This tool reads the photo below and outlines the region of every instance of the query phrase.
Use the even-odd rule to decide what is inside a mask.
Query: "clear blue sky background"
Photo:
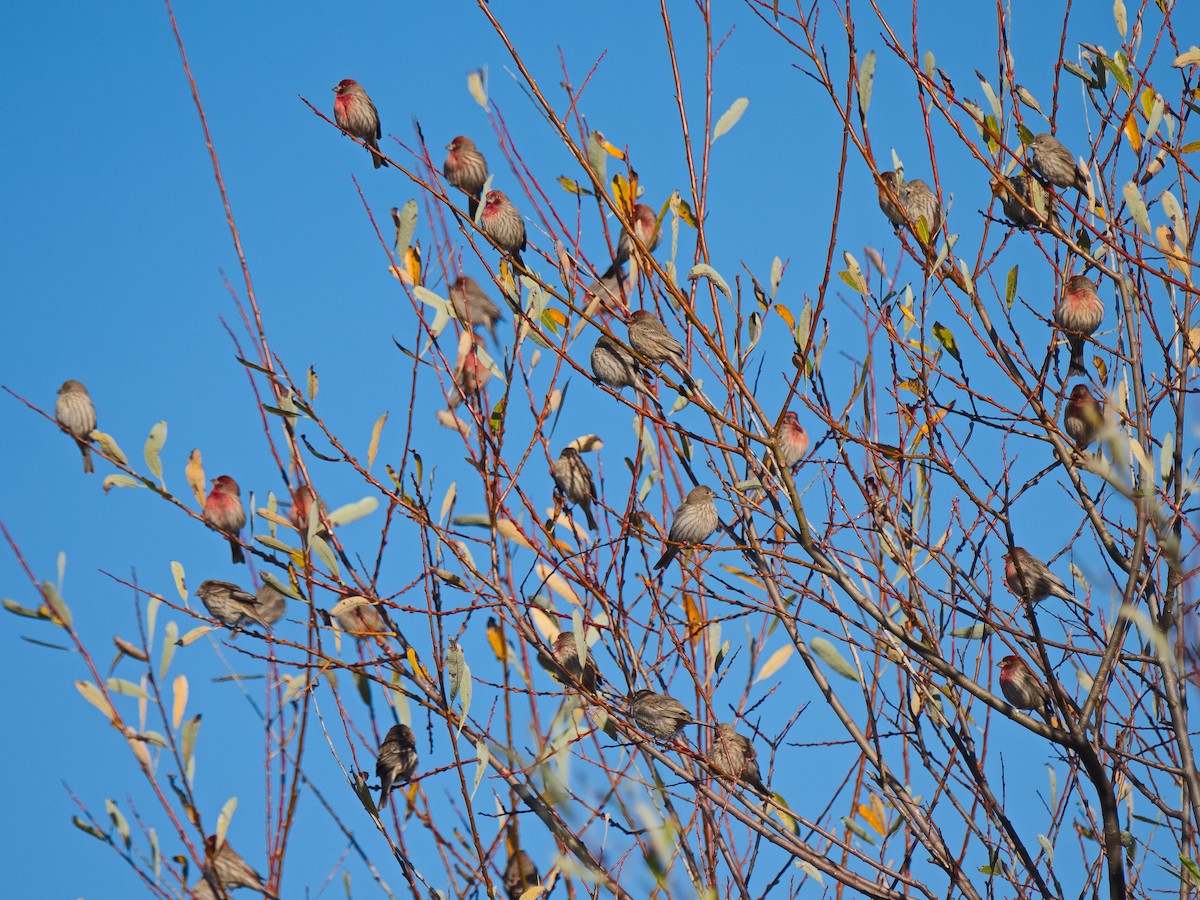
[[[0,35],[0,66],[11,93],[0,171],[9,227],[0,255],[7,320],[0,355],[0,382],[52,413],[56,388],[67,377],[84,381],[96,402],[100,424],[140,467],[142,442],[155,421],[167,419],[166,483],[186,497],[182,468],[190,448],[201,447],[209,477],[228,470],[260,498],[283,487],[264,446],[258,411],[219,318],[237,319],[219,272],[243,289],[208,158],[165,11],[160,5],[43,3],[12,6]],[[552,178],[577,171],[509,76],[510,58],[472,2],[442,0],[426,3],[294,4],[180,3],[177,10],[274,348],[297,376],[311,363],[321,372],[320,406],[334,427],[364,453],[372,424],[385,409],[393,413],[379,459],[398,451],[409,375],[390,338],[413,345],[413,315],[392,277],[349,176],[357,175],[387,234],[387,209],[417,194],[400,175],[372,170],[367,155],[305,109],[298,94],[331,112],[333,83],[353,76],[368,89],[381,112],[388,152],[404,155],[387,134],[411,143],[415,116],[436,156],[455,133],[475,134],[505,190],[514,187],[482,111],[466,92],[466,72],[482,66],[527,162],[564,212],[575,206]],[[732,280],[743,260],[764,282],[776,254],[791,262],[780,298],[796,309],[817,286],[824,257],[841,131],[812,82],[792,67],[796,59],[738,4],[723,4],[716,31],[738,24],[718,63],[713,104],[717,115],[740,95],[752,100],[742,122],[714,147],[710,231],[715,266]],[[112,634],[133,635],[131,594],[100,571],[170,592],[169,559],[182,562],[192,588],[206,577],[248,579],[229,565],[227,544],[141,490],[100,491],[107,464],[85,479],[75,447],[56,428],[6,395],[0,397],[0,514],[38,578],[54,580],[58,552],[66,552],[65,594],[85,635],[100,649]],[[8,896],[123,898],[137,894],[139,884],[109,849],[72,828],[67,784],[95,811],[140,780],[124,744],[80,698],[71,682],[86,673],[69,654],[28,644],[21,635],[57,640],[51,627],[2,615],[0,637],[9,676],[0,698],[6,733],[0,751],[7,777],[1,834]],[[648,4],[588,5],[500,0],[492,4],[547,93],[561,106],[559,48],[575,85],[605,53],[583,105],[590,126],[635,149],[637,167],[654,206],[686,180],[660,22]],[[174,664],[192,678],[190,712],[228,705],[201,728],[200,790],[209,822],[230,794],[241,798],[232,834],[243,854],[264,870],[260,769],[243,764],[222,772],[221,760],[262,754],[253,715],[231,684],[209,684],[208,653],[197,647]],[[876,152],[899,149],[911,177],[928,177],[930,168],[908,77],[882,52],[871,114]],[[995,30],[986,15],[955,14],[952,28],[937,25],[956,5],[937,2],[924,13],[922,41],[967,94],[977,94],[972,70],[995,71]],[[851,158],[839,252],[876,245],[894,267],[896,246],[863,163]],[[342,852],[341,840],[309,802],[283,885],[287,897],[318,889]],[[988,196],[987,177],[957,146],[941,159],[944,190],[953,193],[952,229],[975,237]],[[998,722],[996,732],[1020,806],[1035,811],[1034,786],[1046,786],[1043,749],[1011,723]],[[1014,44],[1022,80],[1047,107],[1058,36],[1025,20],[1019,8]],[[690,4],[680,3],[675,17],[693,114],[700,113],[700,28]],[[857,358],[856,297],[839,287],[827,306],[835,331],[826,357],[835,368],[843,351]],[[559,432],[564,438],[605,428],[592,388],[579,380]],[[31,606],[37,602],[11,552],[0,552],[0,593]],[[331,507],[359,498],[364,490],[333,466],[317,475]],[[417,444],[428,461],[450,450],[449,470],[462,455],[426,415]],[[616,473],[633,444],[624,410],[613,417],[606,469]],[[352,797],[335,800],[385,867],[385,848]],[[1045,264],[1015,254],[1025,285],[1052,284]],[[1107,10],[1075,39],[1117,42]],[[369,550],[377,518],[346,527],[342,540]],[[1064,134],[1083,135],[1078,93],[1071,83]],[[319,747],[311,763],[335,796],[341,786]],[[810,694],[795,661],[787,704]],[[138,805],[166,838],[162,818],[138,785]],[[845,37],[827,14],[825,37],[837,59]],[[464,643],[477,659],[487,654],[478,622]],[[804,788],[781,771],[776,788],[802,799]],[[882,46],[865,19],[858,34],[862,49]],[[361,897],[373,894],[360,866],[350,864]],[[388,566],[404,573],[404,548],[393,543]],[[1047,825],[1040,810],[1027,821],[1030,840]]]

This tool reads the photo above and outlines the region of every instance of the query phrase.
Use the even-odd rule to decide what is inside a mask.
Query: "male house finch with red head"
[[[1076,599],[1057,576],[1053,574],[1046,564],[1021,547],[1013,547],[1005,556],[1005,581],[1011,592],[1020,599],[1035,603],[1052,596],[1062,599],[1085,610],[1086,606]]]
[[[228,627],[237,628],[246,618],[266,627],[268,623],[258,610],[256,597],[244,591],[236,585],[228,582],[216,580],[206,580],[196,590],[197,595],[211,615]]]
[[[361,139],[370,149],[374,168],[386,167],[388,163],[379,152],[378,140],[382,136],[379,116],[375,106],[363,88],[354,79],[344,79],[332,89],[335,94],[334,115],[336,124],[344,131],[354,137]]]
[[[240,497],[240,488],[232,477],[224,475],[212,480],[213,487],[205,502],[204,517],[207,522],[219,531],[229,536],[233,563],[245,563],[245,558],[237,536],[246,523],[246,515]]]
[[[212,881],[216,881],[220,888],[230,890],[241,887],[247,887],[271,897],[276,896],[270,893],[262,877],[225,840],[218,849],[216,845],[216,835],[209,835],[205,841],[206,854],[204,876],[192,890],[192,898],[205,898],[217,896],[213,889]]]
[[[377,809],[382,810],[386,807],[389,794],[394,786],[409,781],[417,768],[418,760],[414,734],[407,725],[399,724],[390,727],[379,750],[376,766],[376,772],[381,781],[381,794]]]
[[[649,251],[653,251],[658,245],[661,235],[654,210],[646,204],[636,204],[631,215],[631,223],[634,230],[634,234]],[[601,281],[612,278],[623,264],[629,260],[632,244],[628,230],[623,226],[619,234],[615,256],[610,266],[601,277]]]
[[[715,532],[719,525],[719,518],[714,501],[717,493],[705,485],[699,485],[691,490],[680,507],[676,511],[668,535],[666,549],[654,567],[655,571],[667,567],[681,549],[681,545],[696,545],[704,543]]]
[[[485,158],[470,138],[461,135],[454,138],[446,148],[449,152],[443,166],[443,173],[449,184],[464,192],[468,197],[468,216],[474,221],[480,201],[480,194],[488,176],[488,170]]]
[[[469,276],[464,275],[457,278],[451,285],[449,291],[450,301],[456,316],[463,325],[470,328],[482,326],[488,331],[494,343],[498,343],[496,324],[502,317],[501,310],[487,295],[476,280]]]
[[[590,649],[585,646],[586,662],[581,665],[578,647],[572,631],[562,631],[552,644],[553,659],[561,667],[577,682],[585,689],[591,691],[604,680],[599,671],[595,658]],[[549,664],[542,653],[538,655],[542,663],[558,681],[562,681]]]
[[[1015,655],[1009,655],[1000,660],[1000,687],[1005,698],[1015,707],[1022,710],[1035,710],[1044,714],[1049,721],[1052,715],[1049,692],[1034,672],[1023,659]]]
[[[683,357],[684,347],[672,336],[663,323],[647,310],[635,310],[627,320],[629,346],[654,366],[669,361],[675,366],[686,385],[690,388],[695,385]]]
[[[1075,188],[1083,192],[1087,190],[1088,177],[1069,150],[1056,138],[1047,132],[1035,136],[1029,144],[1030,158],[1030,167],[1039,175],[1052,184],[1064,188]]]
[[[480,228],[502,251],[510,255],[518,266],[525,266],[520,253],[527,248],[525,223],[517,209],[505,194],[496,190],[488,191],[484,201],[484,210],[480,219]]]
[[[639,729],[660,740],[671,740],[684,725],[694,720],[686,708],[675,698],[646,689],[641,689],[629,697],[629,714]]]
[[[1086,376],[1087,372],[1084,361],[1083,352],[1084,339],[1094,333],[1102,322],[1104,314],[1104,305],[1098,296],[1096,283],[1082,274],[1069,278],[1054,309],[1055,321],[1066,334],[1070,348],[1071,356],[1067,377]]]
[[[82,454],[84,474],[94,472],[93,462],[87,442],[90,434],[97,426],[95,410],[87,390],[81,382],[74,380],[67,380],[60,387],[55,409],[57,422],[74,436]]]
[[[727,723],[719,723],[708,756],[708,761],[721,775],[733,778],[750,786],[763,794],[769,793],[762,780],[760,768],[756,756],[756,752],[750,739],[737,733],[733,724]]]
[[[1016,226],[1021,229],[1057,221],[1057,200],[1033,177],[1021,174],[1009,176],[1007,188],[1003,180],[995,178],[990,181],[991,192],[1000,200],[1005,215]],[[1031,209],[1021,204],[1022,199]]]
[[[1080,449],[1090,446],[1096,439],[1104,423],[1104,415],[1102,402],[1096,398],[1084,384],[1077,384],[1073,389],[1065,408],[1063,421],[1065,430]]]
[[[325,531],[319,518],[327,512],[324,503],[318,498],[310,485],[302,484],[295,490],[289,518],[300,534],[307,536],[310,518],[313,512],[315,499],[317,520],[315,534],[322,535]]]
[[[518,900],[525,892],[538,885],[540,881],[540,876],[536,866],[528,854],[521,850],[516,850],[509,858],[504,870],[503,876],[505,891],[509,900]]]
[[[553,479],[569,503],[583,509],[590,530],[595,531],[599,529],[590,505],[596,498],[596,490],[592,471],[575,447],[567,446],[561,451],[559,456],[552,464]]]
[[[798,464],[807,452],[809,447],[809,438],[805,430],[799,422],[798,414],[794,411],[788,409],[783,415],[775,431],[775,444],[786,468],[790,469]]]

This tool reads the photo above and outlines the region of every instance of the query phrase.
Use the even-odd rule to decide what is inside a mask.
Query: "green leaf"
[[[104,454],[121,464],[127,464],[128,460],[124,453],[111,436],[98,430],[94,430],[91,436],[97,443]]]
[[[869,109],[873,88],[873,82],[877,58],[875,50],[871,50],[865,54],[859,67],[857,83],[858,100],[860,109],[860,117],[865,117]]]
[[[782,274],[782,261],[777,255],[773,260],[770,275],[771,299],[774,300],[781,282]]]
[[[939,322],[935,321],[932,330],[934,336],[943,347],[961,366],[962,360],[954,337],[950,329],[943,325]]]
[[[174,584],[181,601],[186,601],[188,594],[185,584],[185,573],[183,565],[177,561],[171,560],[170,565]]]
[[[1037,100],[1029,90],[1022,86],[1018,85],[1016,89],[1020,101],[1033,110],[1044,116],[1044,114]]]
[[[732,293],[726,281],[711,267],[705,264],[697,264],[692,268],[687,277],[689,281],[695,280],[702,277],[709,279],[714,285],[728,300],[732,300]]]
[[[490,758],[490,752],[485,742],[481,741],[476,744],[477,756],[477,765],[473,781],[471,796],[473,798],[481,782]]]
[[[113,800],[105,799],[105,807],[110,819],[123,840],[127,849],[131,846],[131,835],[130,828],[127,821]]]
[[[77,816],[73,816],[71,821],[78,829],[98,839],[107,843],[108,839],[106,835],[94,826],[86,822]]]
[[[848,830],[861,839],[873,845],[876,844],[874,840],[866,830],[857,821],[850,817],[844,816],[841,820]]]
[[[835,672],[852,681],[859,682],[860,678],[855,668],[841,656],[839,652],[830,641],[822,637],[817,637],[811,641],[810,646],[819,659]]]
[[[1146,205],[1135,183],[1131,181],[1124,185],[1122,193],[1136,224],[1147,234],[1152,233]]]
[[[741,118],[749,104],[749,98],[743,97],[736,99],[729,108],[718,120],[714,129],[712,143],[732,129]]]
[[[106,494],[112,487],[131,488],[139,488],[147,486],[142,481],[123,474],[115,473],[106,476],[102,484],[102,489]]]
[[[106,687],[110,692],[127,696],[135,697],[141,699],[149,699],[149,695],[145,689],[138,685],[124,679],[113,677],[106,679]]]
[[[396,240],[395,249],[402,253],[411,245],[418,218],[418,205],[415,199],[409,198],[395,216],[396,232]]]
[[[199,713],[183,725],[182,732],[181,751],[186,765],[190,766],[193,756],[201,719],[201,715]]]
[[[587,145],[587,155],[588,163],[597,180],[602,184],[606,182],[606,162],[608,154],[605,148],[603,135],[598,131],[594,131],[589,134]]]
[[[1179,858],[1183,866],[1183,869],[1191,880],[1193,884],[1200,885],[1200,868],[1194,860],[1186,856],[1180,855]]]
[[[367,516],[374,512],[378,506],[378,499],[369,496],[357,501],[343,506],[333,511],[328,517],[331,524],[335,527],[339,527]]]
[[[160,453],[167,437],[167,424],[165,420],[157,423],[153,426],[144,446],[144,456],[146,464],[149,470],[161,484],[165,486],[163,479],[163,472]]]
[[[450,682],[450,701],[455,700],[460,690],[464,661],[464,654],[458,642],[452,638],[444,662],[445,670]]]
[[[1127,37],[1127,17],[1126,8],[1123,0],[1115,0],[1113,10],[1114,18],[1117,30],[1123,40]]]
[[[1014,265],[1008,274],[1006,281],[1005,299],[1006,307],[1011,311],[1015,297],[1018,283],[1019,265]]]
[[[3,598],[0,602],[4,609],[16,615],[30,618],[41,619],[47,618],[44,614],[38,610],[26,608],[18,604],[14,601],[8,598]]]
[[[1069,61],[1064,61],[1063,65],[1066,70],[1086,83],[1089,88],[1098,88],[1099,84],[1093,76],[1076,63]]]
[[[64,628],[70,628],[73,620],[70,610],[54,585],[49,582],[42,582],[43,595],[48,606]]]
[[[172,620],[166,625],[158,669],[158,681],[163,682],[173,657],[178,636],[178,625]]]
[[[340,580],[340,570],[334,552],[326,541],[318,535],[313,535],[310,540],[310,548],[336,579]]]
[[[982,640],[993,633],[995,630],[985,623],[977,623],[973,625],[960,627],[952,632],[953,637],[971,640]]]
[[[750,315],[748,322],[748,329],[750,340],[749,344],[746,349],[747,353],[754,348],[761,338],[763,331],[763,317],[758,311],[754,311]]]

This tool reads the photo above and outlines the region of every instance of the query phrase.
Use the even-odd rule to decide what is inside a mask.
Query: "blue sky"
[[[143,439],[159,419],[170,424],[164,458],[168,486],[186,497],[183,468],[190,448],[201,447],[209,477],[228,470],[261,498],[282,486],[263,439],[259,411],[220,319],[244,337],[220,272],[244,289],[165,9],[153,4],[40,4],[14,6],[0,35],[0,68],[16,91],[0,161],[10,228],[0,252],[8,314],[0,360],[0,382],[51,413],[58,384],[73,377],[90,387],[102,430],[114,435],[139,468]],[[294,4],[281,9],[227,2],[179,5],[176,10],[274,349],[297,377],[313,364],[321,376],[320,408],[330,424],[362,453],[378,415],[392,412],[379,459],[393,461],[402,443],[410,370],[391,338],[413,347],[418,332],[350,178],[355,175],[386,236],[392,232],[387,210],[418,194],[398,173],[373,171],[366,154],[306,110],[299,95],[331,114],[333,85],[344,76],[359,79],[380,109],[388,153],[405,156],[389,135],[411,145],[417,118],[437,163],[454,134],[475,134],[504,190],[514,189],[484,114],[466,91],[466,73],[482,66],[522,154],[564,216],[574,216],[574,201],[552,182],[559,174],[582,177],[511,77],[508,53],[471,2],[418,4]],[[731,281],[745,265],[764,282],[776,254],[790,265],[779,298],[796,309],[815,292],[824,262],[840,143],[838,120],[792,56],[738,5],[727,5],[715,30],[735,29],[716,63],[714,117],[743,95],[751,99],[743,120],[713,148],[709,233],[716,267]],[[0,397],[0,516],[38,578],[55,580],[57,556],[66,553],[65,596],[104,667],[111,634],[133,637],[132,593],[103,572],[164,594],[172,590],[168,560],[182,562],[192,588],[204,578],[231,578],[227,544],[141,490],[99,490],[107,464],[85,479],[74,446],[54,427],[5,394]],[[139,779],[132,759],[71,684],[86,673],[70,656],[20,639],[57,640],[51,628],[4,615],[0,639],[11,672],[0,702],[10,737],[0,745],[10,776],[4,838],[12,896],[130,897],[138,883],[111,851],[72,828],[67,784],[95,811]],[[647,9],[592,6],[565,17],[560,2],[494,2],[492,7],[554,103],[562,105],[560,50],[575,86],[603,55],[583,104],[589,125],[632,151],[649,201],[657,207],[686,177],[658,15]],[[227,796],[238,794],[237,847],[262,869],[261,786],[257,765],[221,769],[223,753],[262,753],[251,712],[197,645],[176,658],[193,685],[189,710],[225,707],[203,724],[200,789],[210,821]],[[884,161],[895,146],[913,178],[931,171],[908,79],[882,52],[871,111],[873,145]],[[995,77],[995,27],[986,17],[963,16],[941,29],[932,4],[921,37],[960,86],[975,94],[974,68]],[[897,244],[879,210],[865,165],[850,159],[838,252],[875,246],[894,268]],[[588,430],[606,433],[603,469],[623,478],[622,455],[634,452],[625,410],[603,421],[592,387],[577,379],[554,446]],[[954,145],[940,160],[954,230],[977,239],[988,196],[987,175]],[[288,894],[321,885],[342,848],[311,803],[286,870]],[[1013,42],[1022,81],[1047,107],[1058,36],[1019,19]],[[853,294],[832,288],[826,307],[836,332],[827,352],[831,374],[849,370],[841,355],[858,356]],[[689,3],[676,16],[690,108],[700,115],[700,29]],[[1046,785],[1044,758],[1026,753],[1035,739],[1000,720],[997,741],[1013,770]],[[415,445],[464,485],[463,451],[431,423],[432,397]],[[318,484],[331,507],[359,498],[364,488],[335,467],[324,467]],[[34,606],[32,591],[11,552],[0,553],[0,594]],[[1077,89],[1066,80],[1062,134],[1084,134]],[[342,538],[370,555],[376,517],[347,527]],[[1016,255],[1025,286],[1052,274],[1044,261]],[[1117,43],[1108,12],[1077,38]],[[317,749],[313,764],[336,794],[339,775]],[[768,398],[783,388],[779,356],[764,379]],[[463,642],[478,655],[487,653],[478,619]],[[161,818],[139,785],[133,795],[164,836]],[[398,578],[405,570],[404,548],[392,545],[387,565]],[[880,47],[875,27],[863,22],[858,35],[862,48]],[[835,58],[845,38],[831,19],[825,31]],[[1033,531],[1040,510],[1030,506],[1016,520]],[[586,249],[597,261],[604,255],[598,231]],[[690,234],[685,230],[679,265],[690,265]],[[354,826],[368,840],[378,840],[363,817]],[[369,895],[365,872],[352,868],[356,885]],[[532,244],[549,251],[549,240],[531,229]],[[355,816],[354,798],[341,797],[338,808]],[[585,205],[584,228],[596,227],[594,209]],[[903,279],[920,275],[905,261]]]

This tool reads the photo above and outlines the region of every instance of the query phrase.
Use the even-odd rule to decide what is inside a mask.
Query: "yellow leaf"
[[[669,201],[671,210],[686,224],[694,228],[697,227],[696,219],[687,202],[683,199],[677,190],[672,195]]]
[[[761,667],[758,674],[754,679],[754,683],[758,682],[770,677],[778,671],[788,660],[794,651],[794,646],[790,644],[785,644],[775,651]]]
[[[565,176],[559,176],[556,180],[563,189],[572,194],[577,195],[593,196],[592,191],[583,187],[573,180]]]
[[[632,187],[622,174],[618,173],[612,177],[612,195],[617,206],[625,216],[629,217],[634,204],[634,200]]]
[[[385,411],[374,424],[368,448],[367,457],[367,465],[368,469],[372,466],[377,453],[381,433],[389,413]]]
[[[1156,91],[1151,87],[1147,87],[1141,94],[1139,98],[1145,115],[1148,119],[1152,113],[1156,96]]]
[[[489,618],[486,630],[488,642],[498,660],[506,665],[508,661],[508,644],[504,637],[498,622],[495,618]]]
[[[1190,280],[1190,261],[1181,247],[1173,239],[1172,229],[1165,225],[1159,225],[1155,232],[1158,245],[1163,251],[1167,259],[1169,267],[1176,269],[1182,274],[1185,280]]]
[[[184,714],[188,698],[189,690],[187,678],[184,674],[176,675],[173,684],[173,703],[172,714],[173,726],[175,730],[179,728]]]
[[[776,304],[775,309],[778,314],[785,322],[790,330],[795,329],[795,321],[793,316],[789,309],[782,304]]]
[[[1138,124],[1132,112],[1130,112],[1127,116],[1124,122],[1123,129],[1131,147],[1135,153],[1140,153],[1142,145],[1142,138]]]
[[[568,318],[563,312],[556,308],[549,308],[544,311],[543,315],[549,318],[559,326],[565,328],[568,324]]]
[[[761,589],[765,589],[764,584],[759,580],[753,577],[747,573],[735,567],[727,565],[720,566],[728,572],[739,577],[751,585]]]
[[[556,623],[541,607],[530,606],[530,617],[536,627],[548,643],[552,644],[561,632],[561,630]]]
[[[595,133],[599,136],[599,143],[609,155],[619,160],[624,161],[626,157],[624,152],[606,139],[598,132]]]
[[[945,417],[953,407],[954,403],[953,400],[947,407],[939,410],[922,426],[914,442],[914,446],[934,429]]]
[[[406,655],[408,661],[414,672],[419,674],[428,680],[429,676],[427,671],[420,662],[418,658],[414,647],[409,646]]]
[[[859,814],[878,834],[884,834],[886,826],[881,817],[877,815],[876,811],[869,806],[861,804],[856,808]]]
[[[486,69],[479,69],[468,73],[468,90],[473,99],[486,111],[488,108],[488,103],[486,87]]]
[[[419,241],[405,250],[404,263],[407,277],[405,280],[411,284],[419,284],[421,277],[421,255],[420,244]]]
[[[535,566],[535,570],[546,586],[569,602],[577,606],[581,605],[577,595],[564,578],[548,565],[540,563]]]
[[[534,549],[533,545],[521,531],[516,524],[509,519],[501,519],[496,522],[495,529],[502,537],[528,549]]]
[[[683,604],[686,620],[688,624],[688,641],[694,646],[703,632],[704,625],[700,611],[691,593],[683,593]]]
[[[196,447],[190,453],[185,470],[185,476],[188,484],[191,488],[200,506],[203,507],[206,499],[206,489],[207,485],[200,450]]]

